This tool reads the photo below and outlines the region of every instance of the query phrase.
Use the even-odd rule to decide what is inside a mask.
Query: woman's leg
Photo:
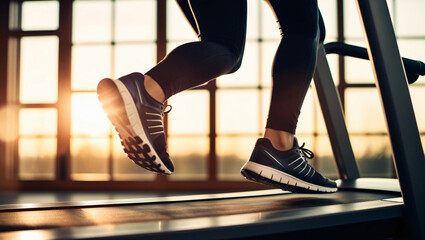
[[[250,158],[241,169],[242,175],[252,180],[286,190],[298,192],[337,192],[337,186],[335,182],[322,176],[306,160],[314,157],[314,153],[300,145],[294,136],[300,109],[312,77],[316,62],[316,55],[318,43],[324,36],[320,37],[319,29],[324,24],[319,24],[320,19],[316,0],[299,0],[295,1],[269,0],[268,2],[272,8],[279,22],[281,29],[282,39],[275,56],[272,72],[273,82],[272,97],[265,137],[258,139]]]
[[[311,81],[314,71],[316,63],[316,57],[319,41],[324,39],[324,25],[317,6],[317,0],[303,0],[291,1],[269,0],[268,2],[274,12],[279,24],[282,36],[281,41],[276,53],[272,69],[272,78],[273,82],[272,95],[268,119],[266,128],[265,137],[271,140],[273,146],[280,150],[287,150],[292,148],[294,136],[301,107]]]
[[[155,99],[161,102],[173,95],[184,90],[197,86],[217,77],[226,74],[236,71],[239,67],[241,62],[245,43],[246,25],[246,0],[234,0],[230,1],[226,0],[199,0],[183,1],[181,0],[177,2],[194,30],[198,35],[200,42],[193,42],[182,45],[178,47],[171,52],[157,65],[146,73],[147,77],[146,87],[150,94],[150,89],[149,84],[153,84],[157,83],[156,89],[160,88],[163,92],[162,99]],[[156,94],[152,94],[155,98]]]
[[[115,80],[107,78],[100,81],[97,90],[100,101],[108,117],[119,133],[125,153],[138,165],[148,170],[165,174],[171,174],[174,170],[174,166],[167,151],[166,139],[163,122],[164,110],[163,101],[175,94],[186,89],[199,85],[219,76],[236,70],[240,64],[245,41],[246,23],[246,0],[193,0],[179,3],[186,3],[180,5],[192,26],[196,26],[196,31],[201,41],[185,44],[175,49],[162,61],[145,75],[138,73],[132,73]]]

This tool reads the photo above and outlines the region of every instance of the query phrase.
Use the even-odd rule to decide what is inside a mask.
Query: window
[[[97,100],[96,89],[97,83],[104,77],[115,78],[136,71],[140,71],[156,64],[156,0],[144,0],[134,1],[130,0],[114,1],[89,1],[75,0],[73,4],[72,52],[71,105],[71,136],[70,143],[71,179],[80,181],[107,180],[153,180],[156,176],[136,166],[127,160],[123,152],[117,135],[104,114]],[[144,13],[140,14],[142,8]]]
[[[30,2],[26,1],[19,5],[22,13],[20,26],[15,26],[14,32],[16,35],[15,42],[19,49],[19,60],[16,71],[19,78],[19,85],[10,94],[14,100],[12,115],[16,115],[11,119],[18,119],[15,130],[17,138],[13,141],[17,157],[15,163],[14,171],[17,177],[22,180],[54,180],[56,176],[57,132],[58,75],[59,40],[57,32],[59,25],[59,1],[38,1]]]

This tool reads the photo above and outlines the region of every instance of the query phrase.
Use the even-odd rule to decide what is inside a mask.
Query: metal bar
[[[20,109],[23,108],[55,108],[59,106],[55,103],[33,103],[35,104],[29,103],[31,104],[20,104],[15,107]]]
[[[318,50],[316,70],[314,76],[314,80],[320,104],[323,114],[329,137],[337,165],[340,178],[346,180],[352,180],[360,177],[359,171],[357,165],[351,145],[346,127],[340,99],[334,84],[327,60],[325,51],[323,45],[321,45]]]
[[[7,98],[8,104],[18,105],[19,101],[20,92],[21,72],[21,38],[15,37],[9,34],[9,41],[8,46],[9,50],[8,55],[8,81]],[[16,138],[9,142],[6,151],[7,155],[6,158],[7,164],[6,169],[8,169],[9,176],[6,177],[14,180],[19,178],[19,166],[20,162],[19,155],[19,138]],[[22,1],[10,1],[9,28],[11,30],[21,29],[22,15]],[[17,133],[19,128],[18,122],[19,120],[19,113],[17,110],[13,109],[8,117],[10,117],[8,126],[11,130],[12,133]]]
[[[394,160],[401,188],[406,210],[408,227],[411,231],[413,237],[417,239],[425,239],[425,192],[422,187],[425,182],[425,158],[410,96],[408,88],[406,76],[398,48],[396,38],[389,13],[387,4],[385,0],[356,0],[362,25],[363,25],[364,36],[368,46],[368,52],[375,75],[376,82],[385,114],[387,126],[392,145]]]
[[[59,39],[59,46],[58,91],[58,98],[57,109],[58,113],[57,148],[56,171],[56,181],[65,181],[70,180],[70,145],[71,101],[71,66],[72,18],[72,0],[60,0]]]
[[[18,37],[35,36],[47,36],[58,35],[59,31],[57,30],[52,30],[34,31],[28,31],[16,30],[12,30],[10,33],[10,35]]]
[[[211,81],[207,84],[209,95],[209,150],[210,148],[208,163],[208,181],[213,182],[217,181],[218,168],[217,167],[218,163],[217,162],[217,139],[216,118],[217,112],[216,108],[217,100],[216,91],[217,87],[216,84],[216,80]]]
[[[9,1],[1,1],[0,4],[0,68],[0,123],[0,131],[5,134],[7,126],[4,121],[8,122],[7,121],[6,113],[7,97],[7,73],[8,67],[7,63],[8,57],[8,43],[9,21]],[[6,178],[6,137],[0,137],[0,181],[3,182]]]
[[[376,87],[375,83],[347,83],[346,86],[348,88],[374,88]]]
[[[110,59],[111,59],[109,64],[110,66],[110,76],[114,77],[120,77],[116,75],[116,71],[115,64],[117,62],[116,57],[116,24],[115,26],[116,18],[116,2],[117,1],[113,0],[111,1],[112,7],[110,10],[111,16],[110,22],[111,30],[110,36],[112,41],[111,40],[110,47]],[[109,130],[108,144],[109,150],[108,148],[107,163],[107,169],[109,177],[108,178],[109,181],[114,181],[114,166],[113,151],[115,142],[114,141],[114,131],[111,127]]]
[[[166,56],[167,52],[167,18],[166,20],[167,14],[167,0],[158,0],[157,3],[157,20],[156,18],[157,24],[157,53],[156,51],[157,63],[158,63]],[[156,175],[156,184],[160,185],[164,185],[168,184],[167,181],[167,176],[160,174]],[[168,124],[169,116],[166,114],[164,118],[164,127],[166,136],[168,137]]]
[[[339,83],[337,87],[337,89],[339,94],[342,107],[343,113],[345,113],[345,90],[348,88],[347,83],[345,75],[345,60],[344,56],[338,56],[338,61]],[[344,0],[337,0],[337,41],[342,42],[346,41],[345,40],[344,30]]]

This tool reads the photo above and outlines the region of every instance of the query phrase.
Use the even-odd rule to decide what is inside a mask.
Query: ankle
[[[161,103],[163,103],[165,100],[165,95],[161,87],[160,86],[154,79],[147,75],[145,75],[144,78],[144,86],[147,92],[152,98]]]
[[[269,139],[273,147],[278,150],[282,151],[286,151],[292,149],[294,145],[294,134],[284,131],[267,128],[263,137]]]

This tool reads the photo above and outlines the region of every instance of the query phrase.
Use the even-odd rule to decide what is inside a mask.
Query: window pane
[[[423,27],[419,27],[418,23],[425,22],[425,16],[423,13],[425,9],[425,1],[421,0],[396,0],[396,28],[398,36],[410,36],[425,35],[425,30]]]
[[[22,30],[26,31],[31,30],[56,30],[59,25],[59,5],[58,1],[25,1],[22,5]]]
[[[240,170],[247,160],[248,161],[256,142],[257,137],[217,137],[217,176],[219,180],[237,180],[242,181],[246,178],[241,177]]]
[[[320,136],[315,138],[314,145],[308,145],[308,139],[302,138],[306,143],[307,148],[313,150],[315,155],[315,159],[313,160],[313,164],[316,170],[326,177],[334,179],[338,179],[339,177],[335,160],[330,142],[328,136]]]
[[[346,81],[349,83],[375,83],[374,75],[372,66],[370,61],[368,60],[361,59],[349,57],[345,57],[344,59],[345,63],[345,73]],[[362,41],[352,41],[348,43],[353,45],[365,47],[365,43]]]
[[[57,132],[57,109],[21,109],[19,113],[20,114],[19,119],[20,119],[19,126],[19,131],[21,136],[26,135],[34,136],[37,135],[51,136],[55,136]]]
[[[389,138],[388,136],[357,136],[351,138],[353,149],[358,164],[361,177],[396,177],[393,165],[391,149]]]
[[[375,83],[374,76],[371,64],[369,61],[355,58],[351,58],[347,57],[345,59],[345,67],[346,81],[349,83]]]
[[[244,54],[244,59],[240,68],[237,72],[227,75],[220,76],[217,80],[217,86],[221,87],[232,86],[258,86],[259,82],[259,64],[258,59],[259,55],[258,51],[259,45],[257,42],[247,42]]]
[[[410,58],[416,60],[425,61],[425,34],[424,37],[420,40],[398,40],[398,44],[401,56],[404,57]],[[417,81],[424,80],[425,76],[420,77]]]
[[[261,32],[261,37],[264,39],[272,39],[276,41],[279,41],[281,37],[279,27],[276,19],[273,12],[266,2],[261,1],[257,1],[261,3],[261,26],[262,26],[260,30]],[[248,29],[252,27],[250,26],[249,25]]]
[[[23,37],[21,40],[21,53],[20,60],[21,64],[20,69],[20,99],[21,103],[53,103],[57,101],[58,75],[58,38],[55,36],[50,36],[46,37]]]
[[[344,34],[346,38],[363,38],[363,34],[362,27],[360,21],[358,9],[355,1],[344,1],[344,10],[343,8],[344,14]],[[386,1],[389,9],[390,15],[393,20],[393,11],[394,13],[392,1]],[[396,0],[399,1],[403,1],[401,0]]]
[[[111,41],[112,5],[112,1],[74,1],[73,6],[73,42],[100,42]]]
[[[410,91],[412,102],[414,108],[416,120],[418,125],[419,131],[424,132],[425,132],[425,107],[424,109],[423,104],[425,101],[425,88],[424,86],[420,87],[416,87],[410,86]]]
[[[106,77],[111,77],[111,46],[107,45],[99,45],[95,46],[74,46],[72,49],[72,90],[95,90],[99,81]]]
[[[156,178],[156,174],[150,171],[144,169],[137,165],[131,160],[127,156],[124,152],[118,134],[114,134],[112,145],[113,174],[113,179],[120,181],[151,181]]]
[[[272,85],[272,76],[271,78],[272,70],[272,66],[275,54],[280,42],[279,40],[277,40],[273,41],[263,42],[261,45],[261,61],[257,62],[260,64],[261,68],[261,82],[262,86],[271,87]]]
[[[110,132],[110,124],[106,116],[102,110],[99,102],[98,102],[96,93],[73,93],[71,101],[72,106],[71,109],[71,133],[73,136],[78,135],[80,136],[103,137],[109,136]]]
[[[109,180],[108,168],[109,150],[109,139],[79,138],[71,138],[71,176],[73,180],[90,181],[96,181]]]
[[[56,148],[57,143],[56,138],[21,138],[19,141],[19,178],[22,180],[53,180],[55,177],[55,170]]]
[[[124,75],[134,72],[146,72],[156,64],[156,44],[117,44],[115,47],[115,78],[118,78]]]
[[[337,1],[331,0],[320,0],[322,1],[318,1],[319,7],[322,14],[322,16],[324,20],[326,31],[326,35],[325,42],[335,41],[337,37],[337,23],[338,25],[337,18]],[[356,12],[356,10],[354,9],[350,10]]]
[[[355,1],[344,1],[344,7],[343,11],[344,17],[344,36],[347,38],[362,38],[363,36],[362,28],[360,22],[356,4]]]
[[[217,90],[217,134],[240,133],[248,133],[259,134],[259,120],[262,116],[259,116],[259,91],[255,90]]]
[[[301,134],[313,134],[313,133],[315,129],[315,120],[314,115],[315,111],[314,106],[312,89],[310,87],[309,89],[303,103],[297,125],[296,133]]]
[[[246,35],[247,39],[252,40],[256,40],[260,37],[259,32],[259,26],[260,22],[259,15],[259,10],[260,4],[264,4],[263,3],[262,1],[248,1],[247,16],[247,30]]]
[[[346,89],[346,119],[347,125],[349,132],[354,133],[382,133],[387,131],[382,109],[378,93],[376,89]]]
[[[168,132],[170,134],[201,134],[206,136],[209,132],[209,95],[207,91],[203,90],[191,90],[174,96],[170,99],[169,104],[173,106],[173,110],[169,113]]]
[[[145,1],[117,1],[115,4],[115,16],[116,20],[115,23],[116,35],[115,39],[118,41],[145,40],[156,40],[156,1],[151,0]]]
[[[175,172],[168,177],[172,180],[206,180],[208,177],[208,170],[207,166],[209,155],[209,139],[206,137],[202,138],[196,137],[168,137],[168,150],[172,160],[175,165]]]
[[[170,41],[183,40],[188,40],[193,41],[197,39],[196,33],[192,29],[189,23],[188,23],[180,9],[174,0],[167,0],[167,37]]]
[[[261,100],[260,104],[261,108],[260,113],[260,125],[261,135],[264,135],[265,128],[267,123],[268,116],[270,105],[271,93],[271,89],[265,89],[261,91]]]
[[[315,113],[315,122],[316,126],[315,129],[318,133],[322,133],[326,134],[328,133],[326,125],[324,119],[323,114],[319,101],[316,90],[314,90],[314,95]]]

